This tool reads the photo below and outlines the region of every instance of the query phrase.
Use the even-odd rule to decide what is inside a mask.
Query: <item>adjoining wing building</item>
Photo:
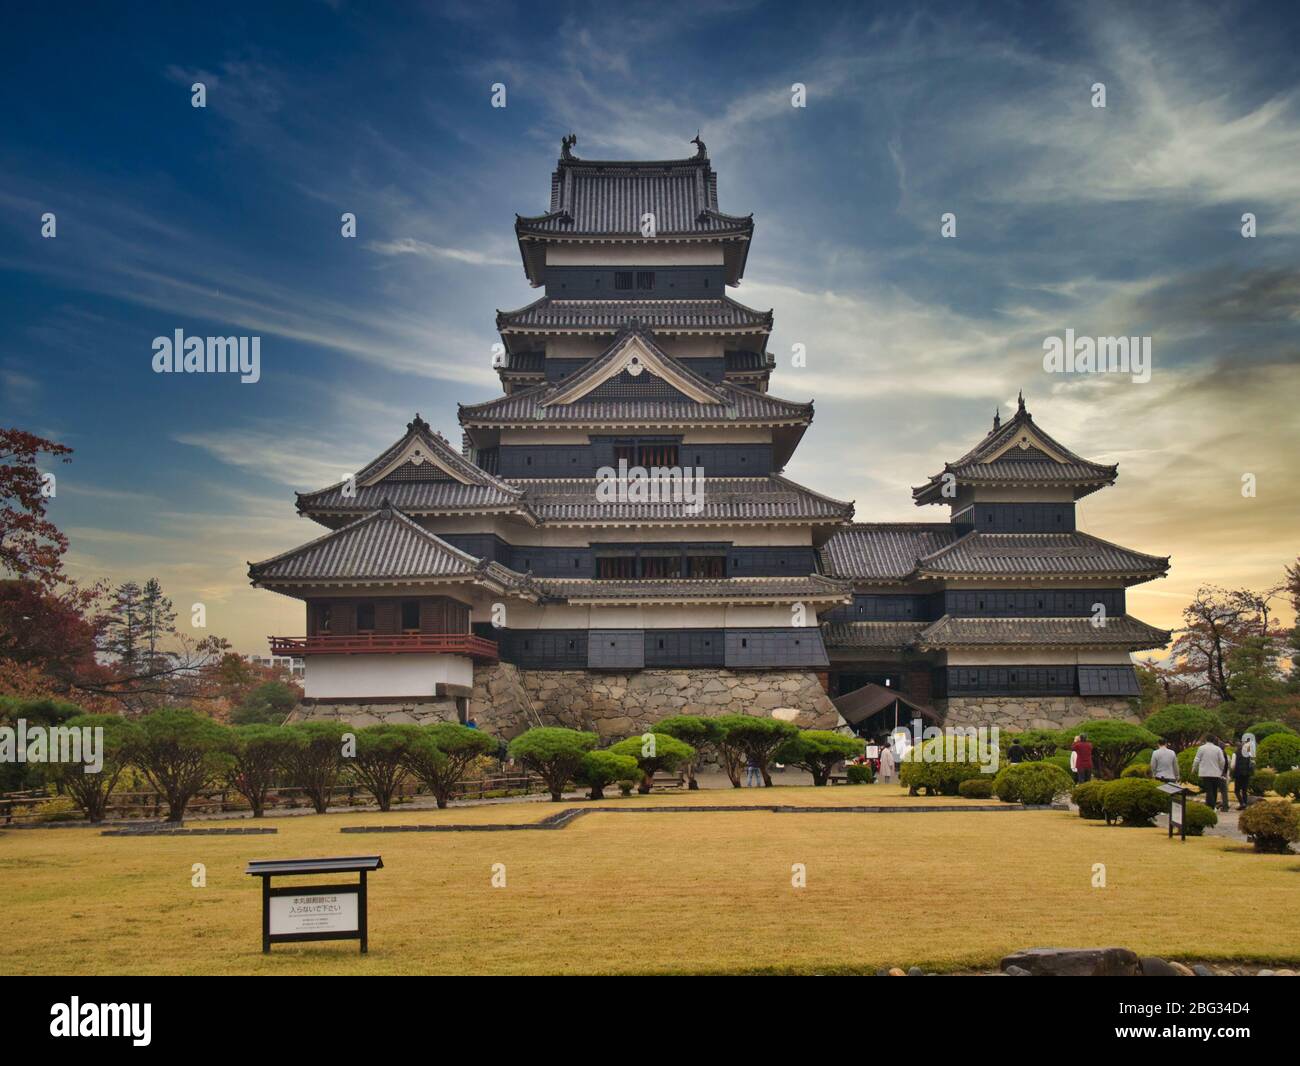
[[[457,448],[416,415],[394,443],[347,481],[298,496],[298,511],[322,527],[316,540],[249,567],[252,583],[304,601],[305,634],[271,637],[272,652],[306,659],[306,714],[353,722],[461,720],[510,736],[538,723],[571,725],[624,736],[676,712],[773,714],[823,729],[841,722],[831,698],[870,684],[889,685],[950,722],[985,724],[1071,723],[1091,715],[1131,714],[1137,687],[1129,652],[1164,645],[1170,635],[1126,615],[1125,588],[1165,574],[1169,560],[1118,547],[1075,529],[1075,500],[1115,481],[1116,468],[1078,457],[1038,427],[1024,407],[913,493],[916,504],[948,506],[947,522],[853,523],[854,506],[792,482],[782,472],[813,418],[813,406],[770,394],[772,316],[730,298],[744,271],[754,220],[719,211],[716,175],[700,140],[692,158],[647,162],[579,160],[567,137],[551,183],[550,212],[515,220],[524,274],[543,295],[526,307],[498,314],[502,396],[458,409],[464,440]]]

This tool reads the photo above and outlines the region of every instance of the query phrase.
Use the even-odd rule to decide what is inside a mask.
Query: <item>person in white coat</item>
[[[893,782],[895,775],[895,766],[893,750],[889,743],[885,743],[880,746],[879,763],[879,780],[883,782]]]

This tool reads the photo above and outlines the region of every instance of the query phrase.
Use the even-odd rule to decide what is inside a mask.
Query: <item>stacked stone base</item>
[[[509,739],[536,725],[560,726],[596,732],[604,738],[619,738],[644,732],[665,717],[678,714],[722,715],[734,713],[778,717],[805,728],[834,729],[839,718],[816,673],[808,671],[735,672],[723,669],[649,669],[626,673],[567,670],[560,671],[522,670],[507,662],[476,666],[468,713],[482,730]],[[332,703],[320,702],[295,710],[292,720],[325,719],[345,721],[356,727],[381,723],[426,723],[459,720],[454,701],[433,699],[381,703],[351,699]]]
[[[1136,701],[1122,697],[1062,696],[1027,697],[998,696],[994,697],[951,697],[938,703],[938,708],[945,713],[944,724],[950,726],[997,726],[1004,731],[1032,729],[1057,729],[1086,726],[1088,720],[1107,718],[1137,722]]]

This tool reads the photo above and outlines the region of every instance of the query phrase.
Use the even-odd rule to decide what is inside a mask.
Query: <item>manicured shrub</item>
[[[1300,799],[1300,770],[1291,770],[1276,774],[1271,788],[1280,796],[1285,796],[1294,799]]]
[[[617,783],[621,796],[626,798],[630,796],[637,783],[636,779],[620,779]]]
[[[1031,762],[1008,765],[998,773],[993,783],[992,791],[1004,802],[1017,802],[1029,805],[1043,805],[1052,803],[1056,796],[1071,791],[1072,783],[1069,774],[1049,762]]]
[[[1255,723],[1242,732],[1254,735],[1257,743],[1261,743],[1270,736],[1281,733],[1282,734],[1296,735],[1296,730],[1281,721],[1268,720]]]
[[[1207,708],[1184,704],[1169,704],[1154,713],[1142,723],[1143,727],[1165,740],[1177,752],[1201,742],[1208,736],[1224,733],[1223,721],[1218,714]]]
[[[972,778],[962,781],[958,787],[959,795],[966,798],[977,799],[987,799],[993,796],[993,781],[987,774],[977,778]]]
[[[719,716],[717,721],[722,730],[722,735],[718,742],[718,748],[725,768],[733,787],[741,787],[741,770],[749,763],[757,764],[766,787],[772,786],[769,767],[776,749],[798,732],[798,726],[778,719],[736,714]]]
[[[393,725],[378,724],[360,729],[356,733],[355,752],[351,760],[351,769],[356,778],[374,798],[382,812],[390,811],[393,797],[410,772],[406,760],[407,752],[419,733],[419,726],[405,724]]]
[[[671,736],[655,732],[645,735],[629,737],[611,746],[608,750],[614,754],[630,757],[638,764],[642,777],[639,791],[644,794],[650,793],[654,774],[663,771],[670,771],[695,757],[695,748]]]
[[[407,771],[417,777],[433,795],[438,808],[445,808],[459,785],[468,775],[479,759],[496,750],[497,740],[480,730],[456,723],[436,723],[418,728],[415,734],[409,737],[403,757],[403,764]]]
[[[914,796],[923,788],[927,795],[957,796],[962,781],[985,776],[975,742],[972,738],[962,738],[963,746],[960,750],[951,738],[937,737],[923,742],[909,751],[899,764],[900,783]],[[996,750],[982,753],[991,758],[996,756]]]
[[[1289,853],[1289,845],[1300,838],[1300,810],[1288,800],[1253,803],[1239,814],[1238,827],[1253,844],[1257,852],[1281,854]]]
[[[1187,803],[1185,815],[1186,831],[1188,836],[1202,836],[1205,829],[1217,825],[1219,819],[1217,813],[1206,804],[1198,802]]]
[[[1138,763],[1134,763],[1124,768],[1121,774],[1121,778],[1151,778],[1151,773],[1149,765],[1142,765]]]
[[[181,822],[189,801],[227,769],[230,759],[227,749],[228,730],[213,720],[187,709],[163,708],[144,716],[131,734],[125,754],[130,761],[143,772],[152,787],[165,797],[168,807],[167,821]]]
[[[1070,757],[1067,752],[1058,751],[1042,760],[1045,763],[1056,766],[1068,774],[1070,773]]]
[[[1131,759],[1128,766],[1142,765],[1149,768],[1151,757],[1155,750],[1151,748],[1144,748]]]
[[[1255,796],[1263,796],[1274,787],[1276,776],[1276,771],[1269,769],[1258,769],[1253,772],[1250,780],[1249,787],[1251,794]]]
[[[1140,750],[1156,747],[1159,737],[1142,726],[1119,720],[1099,719],[1086,721],[1059,733],[1063,746],[1068,752],[1076,735],[1085,734],[1093,746],[1093,760],[1095,776],[1107,781],[1118,778],[1124,767],[1128,765]]]
[[[537,727],[527,731],[511,741],[508,749],[510,757],[520,761],[543,778],[554,802],[561,802],[564,785],[573,777],[587,752],[595,749],[598,739],[596,733],[579,731],[558,727]]]
[[[775,761],[803,769],[812,775],[814,786],[825,786],[831,772],[836,765],[863,752],[865,745],[861,738],[823,730],[803,730],[779,746],[774,756]]]
[[[654,732],[671,736],[688,744],[695,749],[696,755],[684,765],[689,790],[697,790],[699,786],[695,776],[695,770],[702,757],[711,749],[715,749],[723,734],[717,718],[700,715],[676,715],[663,719],[654,725]]]
[[[864,784],[871,784],[874,780],[874,772],[870,764],[862,763],[863,764],[851,763],[846,766],[846,775],[847,783],[851,785]]]
[[[119,715],[77,715],[64,722],[63,727],[74,729],[102,729],[102,743],[99,753],[100,769],[95,773],[85,773],[86,762],[52,763],[47,766],[50,779],[59,784],[90,822],[103,821],[111,794],[126,767],[132,742],[136,734],[135,725]]]
[[[293,735],[279,726],[260,724],[235,726],[230,732],[226,748],[232,758],[227,774],[227,783],[248,801],[254,817],[263,817],[269,790],[286,776],[289,756],[293,746]]]
[[[599,800],[604,798],[603,787],[615,782],[634,781],[639,774],[637,761],[630,756],[617,754],[608,750],[594,750],[586,753],[574,776],[576,782],[589,788],[589,799]]]
[[[1027,758],[1031,761],[1040,761],[1048,759],[1061,747],[1061,733],[1056,730],[1032,729],[1016,733],[1012,738],[1012,743],[1018,743],[1026,750]]]
[[[334,787],[338,782],[345,766],[343,751],[346,736],[353,730],[339,722],[318,720],[297,723],[283,728],[292,741],[287,758],[288,779],[293,786],[300,788],[310,801],[317,813],[325,813]]]
[[[1258,744],[1257,755],[1257,765],[1279,771],[1285,771],[1300,766],[1300,736],[1284,733],[1274,733]]]
[[[1127,826],[1150,826],[1157,815],[1168,810],[1168,798],[1151,779],[1129,778],[1106,782],[1102,794],[1103,814],[1108,824],[1120,821]]]
[[[1094,779],[1077,785],[1073,790],[1071,798],[1078,808],[1081,817],[1087,819],[1101,820],[1105,817],[1103,802],[1103,793],[1109,783]]]

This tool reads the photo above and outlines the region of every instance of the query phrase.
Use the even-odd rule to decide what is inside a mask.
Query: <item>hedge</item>
[[[1300,800],[1300,770],[1291,770],[1276,774],[1272,785],[1273,789],[1278,795]]]
[[[1185,815],[1185,824],[1187,835],[1192,836],[1202,836],[1205,829],[1217,825],[1219,819],[1215,811],[1204,803],[1195,802],[1187,804]]]
[[[1251,777],[1249,786],[1252,796],[1263,796],[1273,788],[1277,774],[1273,769],[1256,769]]]
[[[1258,744],[1257,755],[1257,764],[1262,767],[1282,771],[1289,770],[1300,765],[1300,736],[1284,733],[1274,733]]]
[[[961,782],[959,786],[959,793],[962,797],[974,799],[987,799],[993,796],[993,782],[987,774],[977,778],[972,778]]]
[[[1044,805],[1052,803],[1056,796],[1071,791],[1072,782],[1068,774],[1057,766],[1047,762],[1030,762],[1009,765],[999,772],[994,780],[992,790],[1003,802],[1018,802],[1030,805]]]
[[[1105,818],[1103,804],[1103,792],[1109,783],[1094,779],[1076,786],[1072,793],[1071,798],[1078,808],[1080,817],[1087,819],[1101,820]]]
[[[1118,821],[1129,826],[1150,826],[1156,815],[1166,812],[1168,808],[1168,798],[1151,779],[1129,778],[1107,782],[1102,792],[1103,813],[1108,825]]]
[[[1289,845],[1300,838],[1300,810],[1288,800],[1253,803],[1239,814],[1238,827],[1253,844],[1256,852],[1281,854],[1289,853]]]

